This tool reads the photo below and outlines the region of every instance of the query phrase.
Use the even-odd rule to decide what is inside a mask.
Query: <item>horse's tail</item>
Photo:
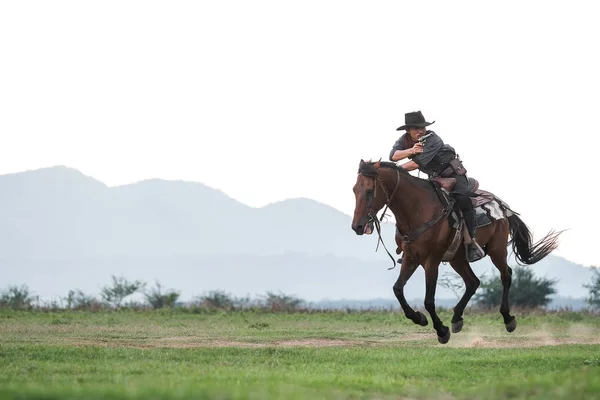
[[[523,221],[519,218],[516,213],[508,217],[510,233],[512,238],[510,242],[518,264],[523,265],[531,265],[536,263],[544,258],[557,248],[558,244],[558,237],[562,232],[551,231],[543,238],[535,244],[532,243],[532,235],[529,229]]]

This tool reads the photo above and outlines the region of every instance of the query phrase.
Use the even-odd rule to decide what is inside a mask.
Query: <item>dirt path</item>
[[[190,336],[182,336],[140,340],[132,339],[67,339],[60,344],[79,346],[123,347],[140,348],[200,348],[229,347],[252,348],[277,347],[282,348],[305,347],[358,347],[405,346],[412,342],[421,344],[426,343],[435,346],[441,346],[455,348],[517,348],[564,345],[569,344],[600,344],[600,338],[593,331],[592,327],[581,325],[574,325],[566,332],[556,333],[549,329],[540,329],[529,333],[513,334],[503,333],[487,334],[476,329],[451,335],[450,343],[443,345],[438,344],[434,332],[409,333],[401,336],[396,339],[348,340],[319,338],[284,340],[259,341],[253,342]]]

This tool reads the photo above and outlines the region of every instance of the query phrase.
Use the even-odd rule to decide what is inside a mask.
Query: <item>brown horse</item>
[[[435,312],[435,296],[439,264],[443,261],[448,261],[452,267],[464,280],[466,288],[465,293],[455,307],[452,319],[452,332],[459,332],[463,326],[463,311],[481,283],[466,259],[465,247],[461,244],[463,240],[461,233],[460,218],[453,218],[455,210],[452,197],[432,181],[415,177],[394,163],[384,162],[366,162],[361,159],[356,183],[353,188],[356,200],[352,229],[359,235],[372,233],[374,223],[379,233],[379,221],[376,214],[385,206],[389,208],[396,219],[396,233],[397,253],[404,252],[399,277],[392,289],[407,318],[423,327],[429,323],[425,315],[411,308],[404,297],[404,286],[420,264],[425,269],[426,289],[424,305],[431,317],[440,343],[447,343],[450,337],[450,330],[443,323]],[[516,330],[516,318],[510,314],[508,298],[511,282],[512,271],[507,262],[508,247],[510,243],[519,264],[534,264],[550,254],[557,246],[560,233],[552,231],[534,245],[529,229],[518,216],[504,203],[489,192],[477,191],[492,197],[498,210],[503,210],[490,223],[477,229],[477,240],[500,272],[503,290],[500,309],[507,332]],[[508,241],[509,232],[513,240]]]

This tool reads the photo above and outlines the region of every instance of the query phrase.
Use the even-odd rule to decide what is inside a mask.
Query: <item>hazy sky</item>
[[[113,186],[150,178],[179,179],[204,182],[253,207],[293,197],[309,197],[351,214],[355,205],[352,189],[360,159],[387,158],[407,111],[421,110],[439,135],[458,150],[471,176],[511,205],[533,229],[537,239],[550,228],[569,228],[556,254],[584,264],[600,264],[597,242],[597,149],[600,79],[598,6],[592,1],[506,1],[495,3],[476,1],[225,1],[7,1],[0,3],[0,174],[64,164]]]

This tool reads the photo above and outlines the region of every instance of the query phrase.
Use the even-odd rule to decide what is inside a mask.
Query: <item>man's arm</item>
[[[390,158],[391,161],[399,161],[408,157],[415,154],[415,149],[414,147],[409,149],[403,150],[398,150],[394,151]]]
[[[422,146],[419,142],[418,150],[415,150],[415,147],[407,149],[404,146],[406,134],[403,134],[394,144],[390,152],[389,156],[389,160],[395,162],[406,158],[422,151]]]
[[[412,171],[419,168],[418,164],[412,160],[408,162],[401,165],[401,167],[408,171]]]
[[[427,140],[422,148],[420,153],[411,160],[416,163],[418,168],[423,169],[431,161],[438,151],[442,148],[444,144],[442,140],[436,134],[432,134]]]
[[[404,149],[403,144],[404,140],[404,134],[394,145],[390,153],[389,160],[395,162],[420,153],[423,151],[423,143],[419,142],[415,143],[412,148]]]

